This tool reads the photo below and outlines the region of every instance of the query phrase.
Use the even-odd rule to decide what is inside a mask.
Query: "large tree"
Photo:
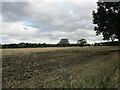
[[[97,2],[97,7],[98,5],[97,11],[93,11],[93,24],[97,24],[96,25],[94,29],[96,31],[96,35],[98,35],[102,34],[103,36],[103,40],[110,40],[110,38],[113,42],[114,39],[118,39],[119,43],[120,41],[120,2],[108,2],[100,1],[102,2]]]
[[[86,45],[87,43],[86,39],[81,39],[77,41],[77,45],[78,43],[81,47]]]

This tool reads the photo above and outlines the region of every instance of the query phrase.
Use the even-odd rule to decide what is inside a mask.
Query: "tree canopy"
[[[110,38],[113,42],[114,39],[118,39],[119,43],[120,41],[120,2],[106,2],[100,1],[102,2],[97,2],[97,7],[98,5],[97,11],[93,11],[93,24],[97,24],[96,25],[94,28],[95,32],[96,30],[96,35],[98,35],[102,34],[103,36],[103,40],[110,40]]]
[[[81,46],[83,46],[87,44],[87,43],[86,39],[81,39],[77,41],[77,45],[78,44]]]

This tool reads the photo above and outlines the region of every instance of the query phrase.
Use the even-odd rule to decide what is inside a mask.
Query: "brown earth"
[[[73,48],[56,50],[52,50],[41,52],[35,52],[28,54],[8,55],[4,54],[3,57],[3,65],[2,69],[3,73],[3,88],[42,88],[40,87],[47,88],[96,88],[117,88],[118,86],[118,60],[119,56],[118,55],[119,51],[118,47],[92,47],[78,48]]]

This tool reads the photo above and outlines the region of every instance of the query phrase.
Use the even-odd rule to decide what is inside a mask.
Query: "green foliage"
[[[120,6],[119,2],[97,2],[97,6],[98,6],[97,12],[93,11],[93,24],[97,24],[96,25],[94,29],[96,31],[96,35],[98,35],[102,34],[104,38],[102,39],[105,40],[110,40],[110,38],[113,42],[114,39],[118,39],[120,42]]]
[[[61,39],[59,43],[60,44],[68,45],[69,43],[68,39]]]
[[[18,47],[24,48],[25,47],[25,43],[20,43],[19,42]]]
[[[66,81],[65,85],[63,86],[66,88],[72,88],[72,86],[70,82],[71,81]]]
[[[78,40],[77,44],[79,44],[81,46],[85,46],[87,43],[88,42],[84,39],[79,39],[81,40]]]
[[[40,44],[34,43],[21,43],[17,44],[4,44],[3,43],[2,48],[32,48],[45,47],[68,47],[77,46],[81,46],[78,44],[48,44],[44,43],[42,44],[38,43]],[[87,45],[90,46],[90,44]]]

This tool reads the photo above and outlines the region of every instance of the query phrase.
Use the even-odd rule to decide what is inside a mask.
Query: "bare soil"
[[[73,47],[73,48],[66,49],[52,50],[42,52],[38,51],[36,52],[32,52],[28,54],[7,55],[5,54],[4,53],[2,62],[3,61],[2,73],[3,79],[2,77],[3,84],[3,88],[118,88],[118,60],[119,56],[118,55],[120,51],[117,47],[89,47],[77,48]]]

